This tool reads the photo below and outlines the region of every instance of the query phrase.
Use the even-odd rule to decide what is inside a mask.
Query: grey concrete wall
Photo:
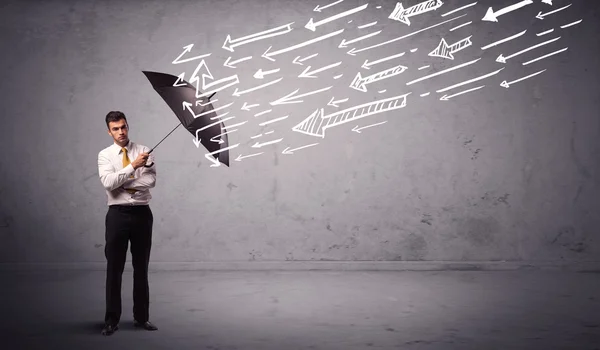
[[[313,32],[304,27],[310,18],[318,21],[365,4],[347,0],[315,13],[314,8],[334,1],[3,1],[0,10],[2,123],[0,185],[0,254],[2,262],[104,262],[104,222],[107,209],[105,192],[98,177],[97,153],[112,143],[103,120],[109,110],[121,110],[129,117],[131,140],[152,147],[179,123],[140,71],[151,70],[190,77],[199,60],[176,65],[170,63],[190,44],[195,44],[189,55],[212,54],[204,60],[217,80],[237,73],[239,84],[216,93],[215,108],[232,103],[229,124],[249,121],[228,136],[230,144],[241,144],[230,152],[231,166],[210,167],[203,148],[195,148],[190,133],[180,127],[155,150],[158,177],[151,204],[154,217],[152,261],[347,260],[459,260],[590,261],[600,253],[598,204],[600,151],[598,6],[593,1],[554,1],[553,5],[535,2],[499,17],[498,22],[481,21],[490,5],[497,11],[519,1],[513,0],[483,1],[447,16],[440,15],[473,2],[446,0],[440,9],[410,18],[410,26],[388,18],[396,1],[372,1],[365,10],[321,25]],[[326,114],[409,92],[406,106],[327,129],[324,139],[292,131],[293,127],[321,107]],[[293,31],[236,47],[233,53],[221,48],[228,34],[235,39],[291,23]],[[364,77],[400,64],[409,68],[404,73],[369,84],[367,93],[348,88],[358,71]],[[471,35],[472,45],[456,53],[453,60],[428,55],[444,38],[450,45]],[[260,56],[272,45],[271,53],[344,28],[344,33],[276,56],[274,62]],[[329,90],[302,98],[303,102],[273,106],[268,103],[297,90],[299,95],[330,86]],[[418,31],[463,14],[460,18],[388,44],[350,55],[347,50],[364,48]],[[503,64],[495,61],[501,53],[505,56],[559,36],[559,40],[515,56]],[[498,74],[439,94],[435,91],[503,68]],[[315,79],[297,77],[309,64],[313,70],[341,61],[339,66],[320,72]],[[243,90],[283,77],[281,82],[237,97],[232,95],[236,88]],[[476,63],[411,84],[407,82],[480,58]],[[525,35],[485,50],[481,47],[525,30]],[[361,68],[366,59],[372,62],[404,51],[406,55]],[[233,69],[222,65],[229,56],[232,60],[253,56]],[[543,73],[505,88],[500,85],[545,69]],[[351,40],[381,30],[379,34],[339,48],[342,39]],[[568,50],[527,65],[522,63],[563,48]],[[255,71],[281,69],[259,81],[253,77]],[[481,86],[486,87],[443,100],[439,97]],[[534,16],[571,4],[568,8],[539,19]],[[284,140],[258,149],[251,145],[280,138]],[[284,116],[289,118],[263,127],[258,123]],[[282,153],[286,147],[295,148],[319,142],[290,154]],[[336,107],[326,105],[331,99],[349,99]],[[317,54],[299,66],[292,60]],[[261,105],[248,111],[240,110],[244,103]],[[264,154],[235,161],[236,157],[259,152]],[[405,8],[419,3],[413,0],[402,2]],[[582,19],[581,23],[565,28],[560,26]],[[351,129],[376,124],[358,133]],[[271,113],[253,116],[272,107]],[[554,28],[552,34],[536,35]],[[372,27],[357,27],[376,21]],[[250,137],[275,130],[258,138]]]

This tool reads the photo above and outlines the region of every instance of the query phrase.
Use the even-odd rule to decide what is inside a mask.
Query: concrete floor
[[[104,312],[104,271],[60,270],[55,271],[2,271],[2,316],[0,326],[2,348],[7,350],[34,349],[144,349],[275,349],[476,349],[480,350],[535,349],[600,349],[600,274],[554,271],[297,271],[157,271],[150,274],[151,319],[160,329],[154,333],[132,327],[132,271],[125,271],[123,277],[123,313],[119,330],[109,338],[100,334]]]

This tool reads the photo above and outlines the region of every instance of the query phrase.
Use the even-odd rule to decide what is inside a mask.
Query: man
[[[106,310],[102,335],[111,335],[117,330],[121,315],[121,284],[129,241],[131,241],[131,253],[134,272],[133,295],[133,309],[134,325],[149,330],[157,330],[156,326],[149,321],[149,300],[148,269],[152,238],[153,215],[148,203],[152,197],[149,190],[155,187],[156,177],[156,167],[147,147],[129,140],[129,129],[126,117],[121,111],[112,111],[107,114],[105,119],[108,129],[108,133],[115,142],[98,153],[98,165],[100,180],[107,194],[109,208],[105,220],[105,256],[107,260],[106,289]]]

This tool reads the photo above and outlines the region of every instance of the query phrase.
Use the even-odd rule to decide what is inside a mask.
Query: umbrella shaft
[[[150,153],[163,141],[176,129],[181,125],[182,125],[181,122],[168,134],[155,146],[147,153]]]

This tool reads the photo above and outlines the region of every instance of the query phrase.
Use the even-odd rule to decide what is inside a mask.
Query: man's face
[[[109,122],[109,128],[108,132],[113,138],[115,142],[121,146],[125,145],[129,142],[128,135],[128,126],[125,120],[123,119],[116,122]]]

